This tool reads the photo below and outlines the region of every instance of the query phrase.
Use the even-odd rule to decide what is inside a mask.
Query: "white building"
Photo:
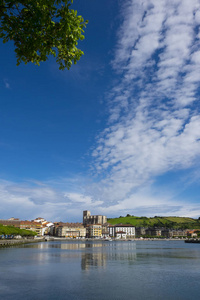
[[[115,225],[110,225],[108,226],[109,236],[117,238],[125,238],[129,237],[130,238],[134,238],[135,236],[135,227],[131,225],[127,224],[117,224]]]

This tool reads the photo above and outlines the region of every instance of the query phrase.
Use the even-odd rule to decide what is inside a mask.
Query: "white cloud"
[[[119,80],[114,82],[114,87],[107,93],[109,112],[109,118],[107,127],[97,138],[97,144],[93,152],[93,170],[95,177],[95,181],[91,182],[88,178],[66,179],[59,178],[33,187],[30,183],[16,185],[11,182],[1,182],[0,187],[1,206],[4,215],[8,215],[8,211],[14,211],[16,216],[25,210],[24,215],[34,217],[39,215],[52,220],[81,220],[82,210],[91,209],[93,213],[101,213],[110,216],[123,215],[130,212],[136,215],[171,215],[196,216],[200,215],[200,207],[192,199],[186,200],[179,199],[175,192],[176,187],[170,188],[170,192],[163,191],[163,187],[158,187],[155,194],[155,178],[168,172],[195,167],[200,156],[200,118],[198,102],[199,98],[198,94],[200,73],[200,57],[199,44],[200,34],[197,27],[200,23],[200,5],[199,0],[128,0],[122,2],[122,24],[118,32],[118,40],[112,65],[115,73],[119,75]]]
[[[78,192],[69,192],[69,187],[67,188],[63,186],[63,182],[70,182],[70,179],[60,178],[56,180],[48,182],[39,182],[35,181],[32,185],[33,180],[19,183],[15,183],[10,181],[0,180],[0,190],[1,218],[17,217],[21,219],[33,219],[40,216],[52,221],[82,221],[82,211],[91,208],[95,211],[95,208],[103,204],[103,201],[93,200],[92,197]]]
[[[98,172],[106,174],[103,180],[99,182],[100,188],[103,192],[103,198],[107,200],[107,208],[112,201],[118,204],[110,205],[114,210],[132,206],[136,209],[135,191],[152,181],[154,177],[174,169],[184,169],[192,166],[200,155],[200,118],[198,107],[194,105],[198,98],[197,93],[199,86],[199,49],[198,34],[196,26],[199,21],[200,2],[195,0],[189,1],[138,1],[127,1],[123,8],[122,15],[124,20],[119,31],[118,38],[119,39],[113,63],[114,70],[120,74],[119,82],[108,95],[110,110],[109,126],[102,133],[97,141],[97,146],[93,153],[95,160],[95,167]],[[146,207],[154,203],[153,198],[149,197],[145,203]],[[157,207],[163,205],[163,198],[157,202]]]

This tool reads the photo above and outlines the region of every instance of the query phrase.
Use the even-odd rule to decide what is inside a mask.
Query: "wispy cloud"
[[[150,182],[153,178],[171,170],[188,168],[195,164],[200,155],[200,126],[199,103],[200,53],[199,49],[200,41],[199,27],[200,23],[200,1],[193,0],[189,2],[185,0],[165,1],[150,0],[142,1],[130,0],[123,3],[122,16],[123,22],[118,34],[118,42],[112,64],[114,69],[119,75],[119,80],[108,94],[110,116],[108,126],[97,139],[97,146],[93,153],[95,164],[95,170],[100,174],[104,174],[104,179],[99,183],[107,202],[118,201],[118,209],[128,201],[137,208],[137,189]],[[149,198],[145,205],[153,203],[153,199]],[[163,200],[157,204],[163,205]]]
[[[200,64],[200,5],[199,0],[127,0],[121,2],[121,26],[118,31],[117,42],[112,63],[113,71],[118,79],[113,82],[113,86],[107,93],[109,116],[107,126],[104,131],[99,134],[96,146],[92,153],[93,161],[93,170],[96,177],[93,181],[88,178],[59,178],[46,182],[29,182],[18,184],[6,181],[0,181],[1,215],[8,217],[9,212],[13,211],[16,216],[31,218],[41,216],[53,220],[81,220],[82,210],[91,209],[93,213],[101,213],[110,216],[117,216],[129,213],[137,215],[178,215],[195,217],[200,215],[200,205],[191,199],[179,199],[177,194],[175,185],[169,188],[156,186],[156,180],[161,175],[176,171],[188,170],[187,183],[194,182],[191,177],[199,178],[200,136],[199,92]],[[176,178],[179,186],[182,178]]]

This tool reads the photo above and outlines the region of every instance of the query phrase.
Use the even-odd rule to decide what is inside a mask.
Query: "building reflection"
[[[84,249],[85,247],[85,243],[61,243],[57,244],[54,245],[53,243],[51,246],[53,248],[59,248],[63,250],[75,250]]]
[[[125,262],[129,264],[134,264],[137,258],[136,249],[136,243],[132,242],[124,242],[116,241],[118,242],[95,241],[87,241],[83,242],[72,241],[68,242],[53,242],[33,244],[29,246],[32,248],[38,248],[40,251],[32,258],[38,261],[42,264],[55,260],[60,262],[65,263],[69,260],[80,259],[81,269],[86,271],[94,267],[99,268],[104,268],[112,262],[117,261]],[[25,247],[29,247],[28,245]]]
[[[136,251],[136,244],[133,242],[118,242],[113,244],[109,247],[108,260],[128,261],[129,263],[132,262],[132,263],[136,260],[137,256]]]
[[[106,266],[106,262],[107,258],[106,253],[98,252],[100,253],[83,253],[82,255],[81,262],[81,266],[82,270],[89,270],[90,267],[104,267]]]
[[[108,262],[117,260],[118,261],[126,261],[131,264],[135,262],[137,257],[136,252],[136,244],[134,243],[110,243],[106,243],[104,242],[100,244],[95,244],[86,245],[90,248],[92,248],[99,247],[98,251],[94,251],[94,249],[88,253],[86,252],[82,253],[81,264],[82,271],[83,270],[88,270],[92,267],[105,267]]]

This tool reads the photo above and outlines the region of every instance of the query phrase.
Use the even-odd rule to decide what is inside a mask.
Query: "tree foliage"
[[[87,23],[82,16],[77,15],[77,11],[71,9],[72,0],[0,0],[0,38],[3,38],[4,44],[10,40],[14,42],[15,49],[17,60],[17,66],[23,61],[26,65],[29,61],[38,65],[42,61],[46,61],[49,55],[53,55],[59,65],[59,69],[69,69],[74,62],[75,65],[84,52],[77,48],[78,41],[84,39],[84,28]]]
[[[24,229],[20,229],[13,226],[5,226],[1,224],[0,225],[0,235],[12,235],[16,236],[14,235],[29,236],[33,236],[37,235],[37,233],[29,230]]]

